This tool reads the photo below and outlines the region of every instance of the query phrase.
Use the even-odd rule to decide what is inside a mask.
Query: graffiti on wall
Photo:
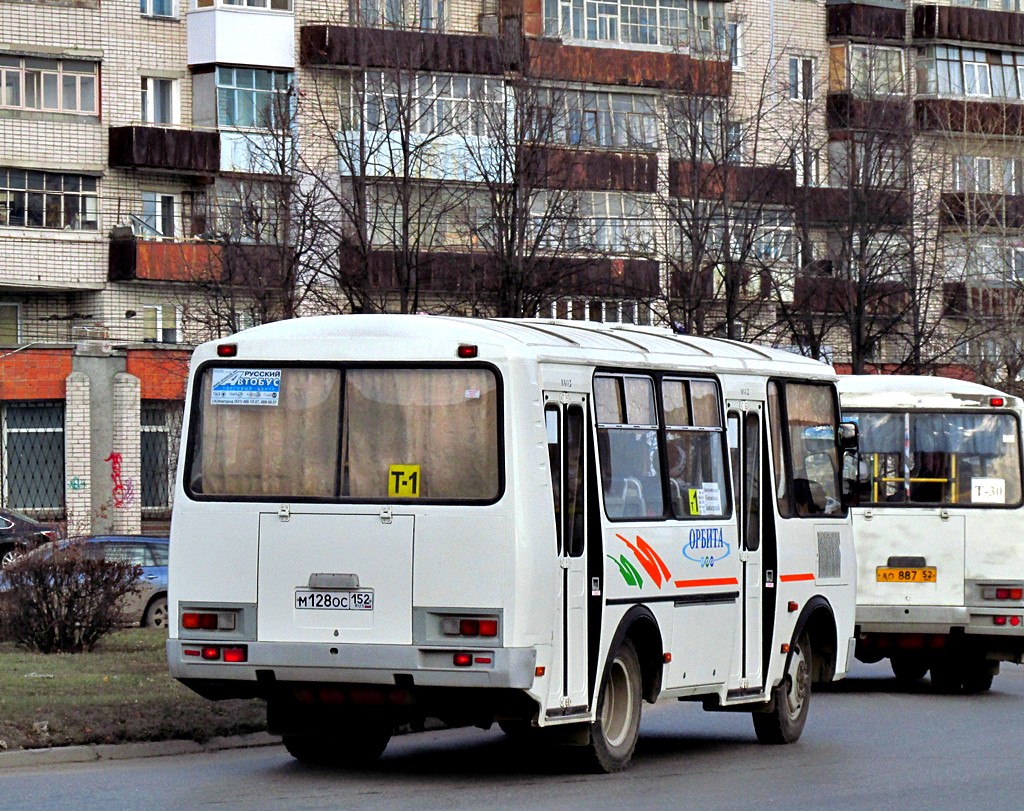
[[[112,452],[105,460],[111,464],[112,498],[114,509],[124,509],[131,506],[134,502],[134,482],[130,479],[124,479],[121,472],[122,464],[122,454],[118,452]]]

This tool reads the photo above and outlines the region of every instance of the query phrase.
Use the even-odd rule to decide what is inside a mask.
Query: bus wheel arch
[[[635,649],[641,673],[642,693],[644,700],[653,704],[660,694],[663,679],[664,651],[662,636],[657,621],[649,609],[643,606],[635,606],[627,612],[618,625],[609,650],[610,657],[626,639],[631,641]]]
[[[807,602],[796,624],[791,644],[797,641],[805,631],[811,648],[811,677],[813,683],[822,683],[834,680],[837,668],[839,651],[836,620],[831,606],[826,599],[820,596],[816,596]]]

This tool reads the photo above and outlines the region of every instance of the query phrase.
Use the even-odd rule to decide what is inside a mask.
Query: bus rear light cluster
[[[480,665],[491,665],[493,661],[492,657],[488,655],[480,655],[479,653],[461,652],[457,652],[453,654],[453,665],[457,667],[469,667],[475,664]]]
[[[236,621],[235,614],[230,612],[184,612],[181,616],[181,628],[191,630],[212,630],[233,631],[236,627]]]
[[[995,626],[1004,626],[1008,625],[1013,626],[1019,626],[1021,623],[1021,617],[1017,616],[997,615],[993,617]]]
[[[982,588],[982,598],[992,600],[1015,600],[1019,601],[1024,599],[1024,587],[1016,586],[991,586]]]
[[[498,633],[498,620],[494,618],[473,618],[445,617],[442,622],[443,633],[447,636],[476,637],[496,637]]]
[[[229,646],[207,645],[196,647],[187,646],[183,648],[183,655],[187,657],[201,658],[206,661],[222,661],[228,663],[242,663],[247,662],[247,646]]]

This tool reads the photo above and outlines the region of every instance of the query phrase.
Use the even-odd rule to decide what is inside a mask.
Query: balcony
[[[942,194],[941,220],[943,225],[965,228],[984,228],[1014,230],[1024,229],[1024,196],[983,193],[972,193],[957,192]]]
[[[295,68],[294,16],[291,12],[241,6],[217,4],[206,7],[190,9],[187,16],[187,58],[189,66],[219,64],[287,69]]]
[[[787,206],[792,204],[795,185],[795,176],[793,170],[771,166],[746,166],[726,164],[696,166],[692,163],[684,161],[673,161],[669,166],[669,194],[675,197],[690,199],[719,199],[725,196],[737,203]]]
[[[956,6],[919,5],[914,7],[914,24],[913,37],[916,43],[922,40],[941,40],[970,43],[1015,46],[1019,47],[1024,40],[1024,15],[1019,14]]]
[[[827,125],[830,130],[869,130],[889,132],[904,132],[908,125],[909,105],[905,100],[889,98],[868,99],[858,98],[849,92],[829,92],[827,99]]]
[[[854,37],[893,41],[902,43],[905,36],[906,16],[904,7],[885,7],[850,2],[827,6],[827,31],[830,38]]]
[[[110,281],[143,281],[196,283],[221,281],[224,275],[221,257],[222,245],[196,241],[148,240],[127,237],[111,239],[108,266],[108,277]]]
[[[146,125],[112,126],[109,131],[109,162],[112,167],[128,168],[186,174],[212,175],[220,169],[220,142],[217,132]]]
[[[910,207],[907,198],[897,190],[878,188],[845,188],[801,187],[796,190],[795,200],[798,220],[802,218],[811,226],[825,226],[837,223],[869,223],[876,226],[904,226],[909,223]]]
[[[648,153],[628,153],[594,150],[539,148],[536,155],[537,163],[538,186],[557,189],[600,190],[651,193],[656,192],[657,176],[657,155]]]
[[[976,101],[961,99],[932,99],[915,99],[914,106],[915,126],[922,131],[934,131],[945,134],[967,133],[997,137],[1021,138],[1024,133],[1024,105],[1011,103]]]

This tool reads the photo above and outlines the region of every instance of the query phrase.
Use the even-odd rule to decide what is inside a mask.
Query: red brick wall
[[[186,350],[141,350],[133,349],[128,351],[126,362],[126,372],[141,379],[141,400],[184,400],[190,353]]]
[[[72,348],[41,348],[18,351],[0,359],[0,400],[7,401],[56,399],[61,400],[65,399],[65,380],[72,370]]]

